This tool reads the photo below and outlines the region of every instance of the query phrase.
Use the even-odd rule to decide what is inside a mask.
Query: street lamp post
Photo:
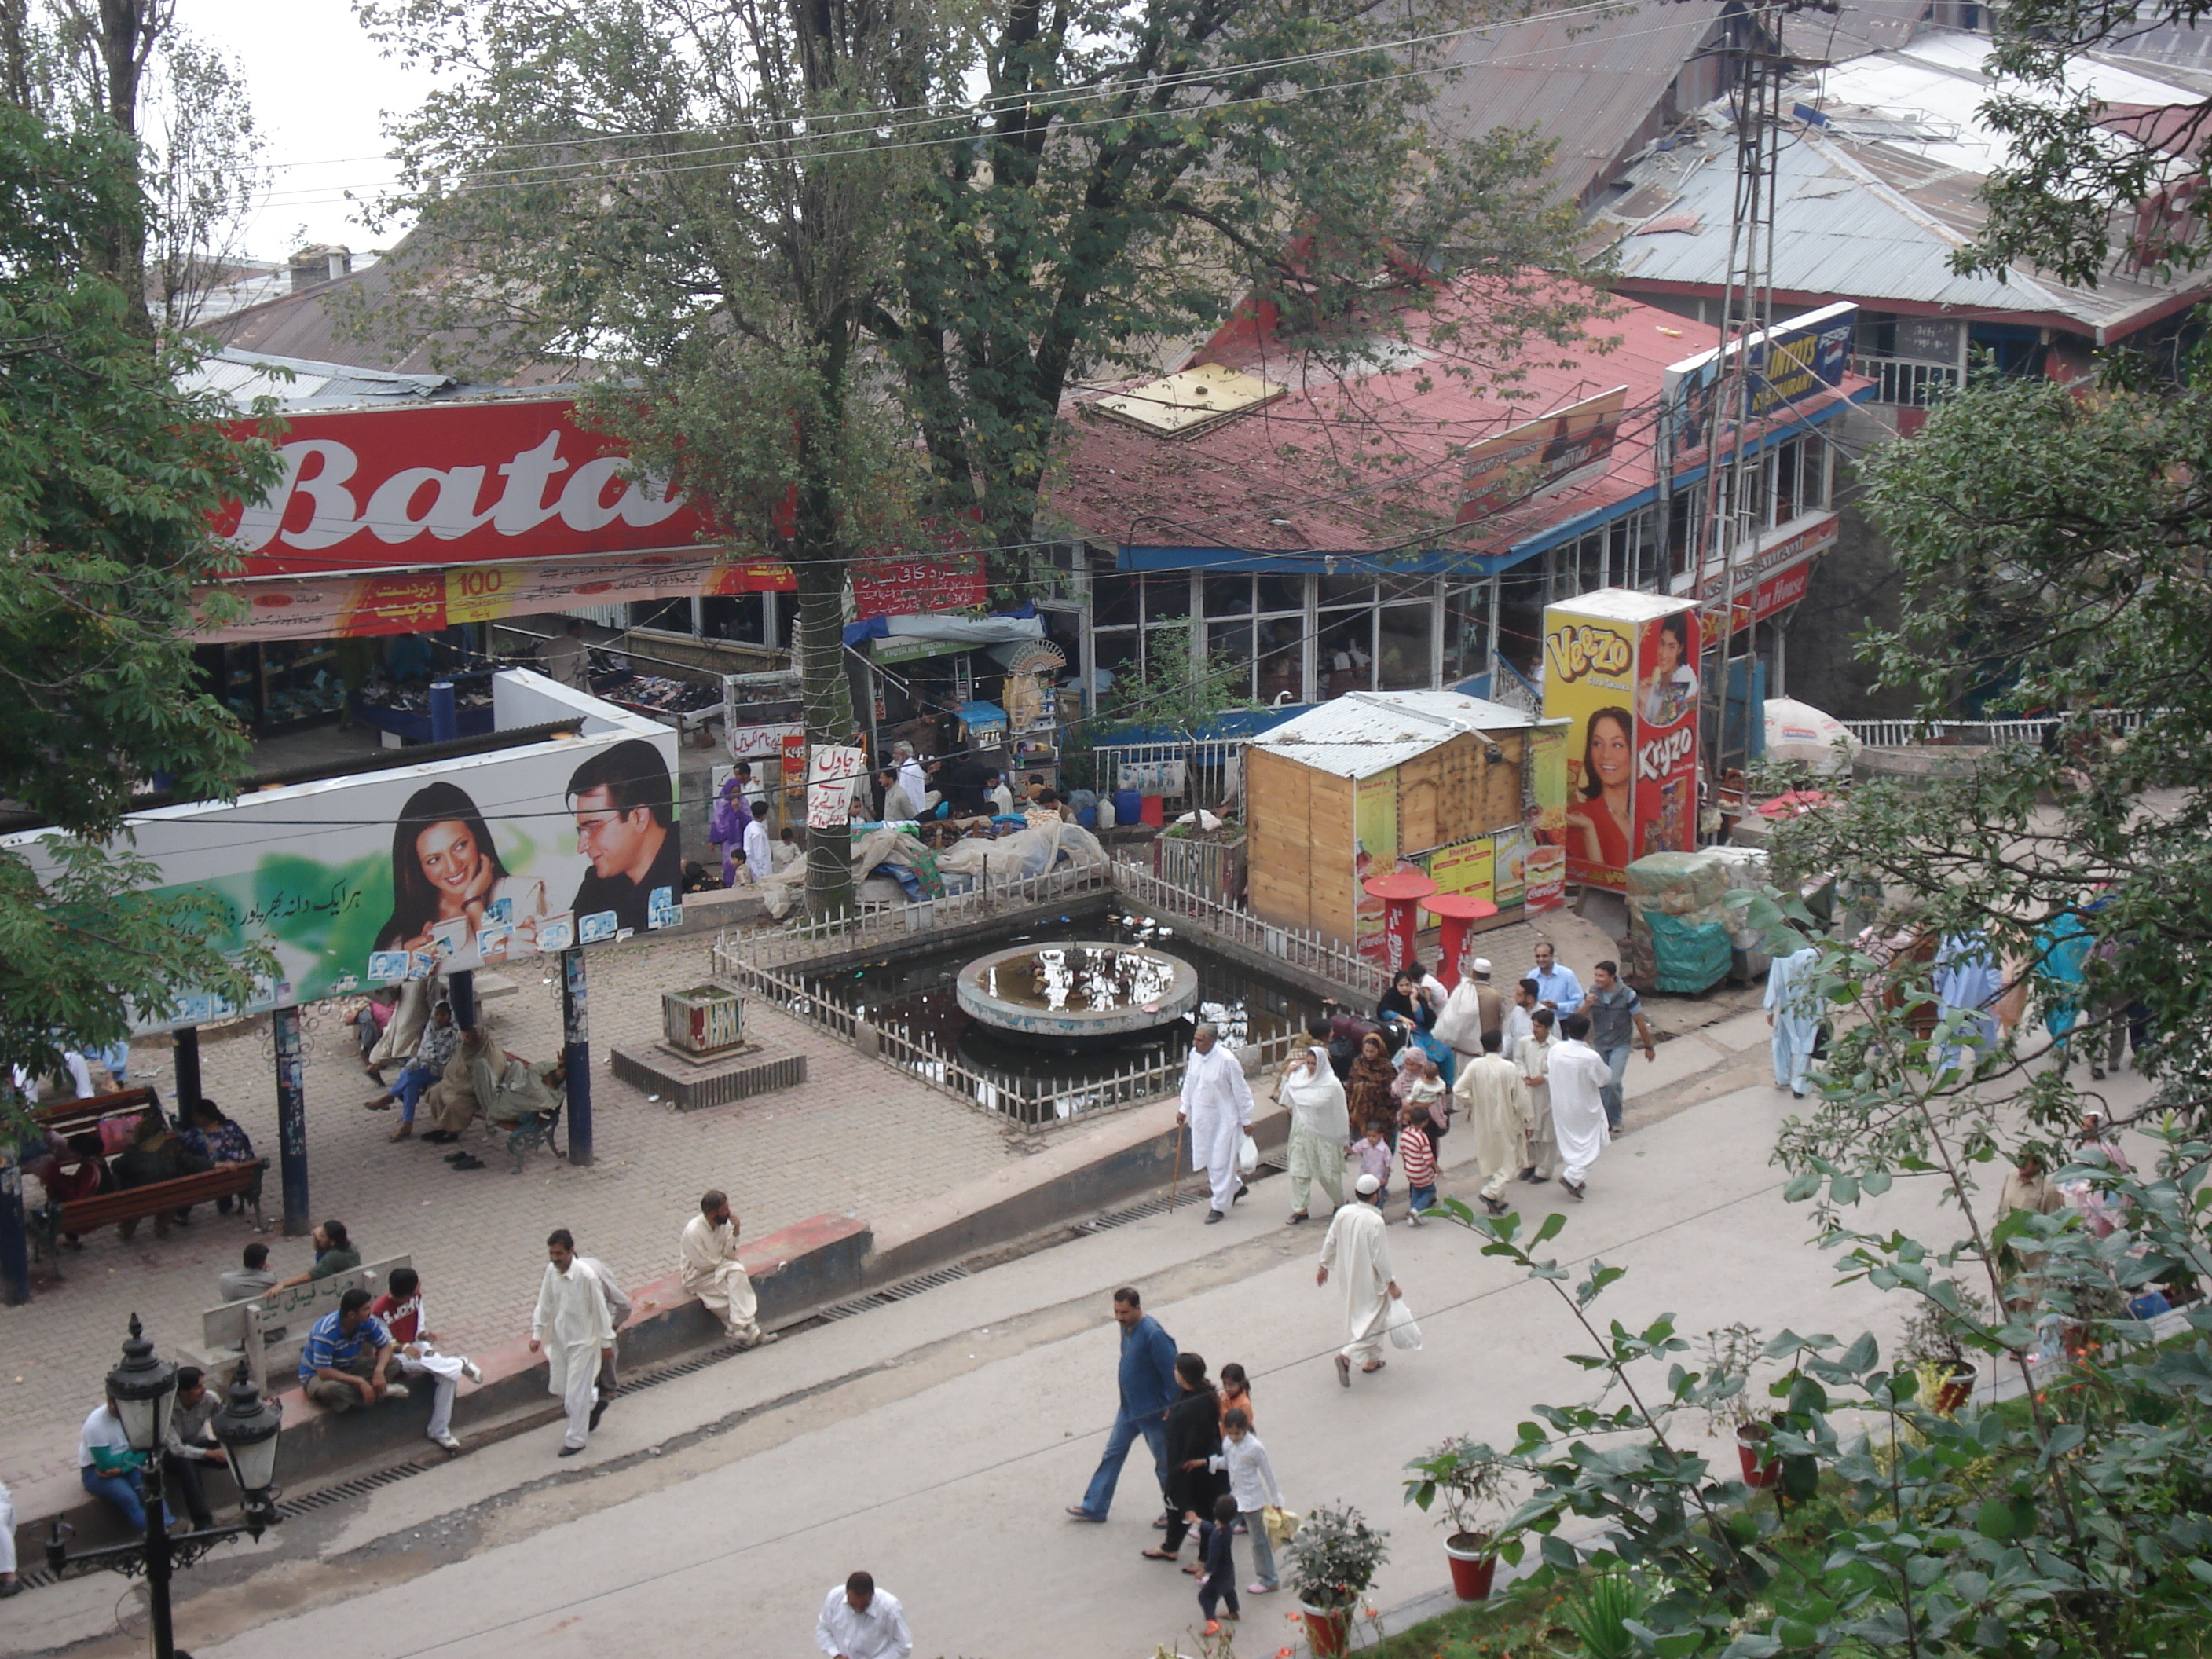
[[[146,1458],[142,1489],[147,1525],[143,1540],[70,1555],[64,1540],[64,1523],[54,1520],[45,1547],[49,1566],[58,1577],[70,1567],[110,1569],[131,1576],[143,1571],[148,1578],[155,1659],[191,1659],[173,1646],[170,1584],[173,1567],[190,1565],[219,1544],[245,1534],[257,1540],[278,1520],[272,1491],[282,1408],[262,1397],[243,1359],[237,1369],[224,1406],[210,1424],[241,1495],[242,1522],[236,1525],[196,1529],[173,1538],[168,1531],[161,1457],[176,1394],[176,1367],[156,1356],[134,1312],[120,1363],[108,1373],[105,1384],[129,1445]]]

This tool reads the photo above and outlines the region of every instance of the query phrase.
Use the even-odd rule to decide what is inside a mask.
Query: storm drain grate
[[[432,1465],[411,1461],[285,1500],[276,1505],[280,1514],[288,1516],[304,1515],[348,1499],[358,1498],[426,1471]]]
[[[970,1276],[964,1267],[955,1265],[909,1278],[863,1296],[819,1309],[816,1316],[825,1321],[837,1321],[902,1301],[930,1289],[957,1282]]]
[[[1124,1208],[1108,1212],[1076,1224],[1076,1231],[1092,1235],[1170,1212],[1170,1195],[1161,1194]],[[1175,1207],[1176,1213],[1206,1202],[1207,1194],[1202,1178],[1186,1184],[1176,1199]],[[1282,1154],[1265,1155],[1248,1181],[1248,1185],[1286,1171],[1287,1165]]]

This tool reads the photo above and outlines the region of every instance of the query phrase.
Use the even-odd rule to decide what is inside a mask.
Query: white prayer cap
[[[1358,1176],[1354,1184],[1355,1191],[1362,1196],[1371,1196],[1381,1190],[1382,1183],[1380,1178],[1370,1173],[1364,1173]]]
[[[1471,971],[1479,975],[1487,975],[1492,971],[1492,964],[1487,957],[1476,957],[1471,964]]]

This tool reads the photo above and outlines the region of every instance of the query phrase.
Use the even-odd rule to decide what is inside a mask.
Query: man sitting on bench
[[[312,1239],[316,1253],[312,1267],[280,1280],[272,1289],[286,1289],[360,1268],[362,1259],[358,1250],[350,1245],[348,1231],[343,1222],[328,1220],[314,1228]]]
[[[298,1368],[306,1396],[315,1404],[332,1412],[368,1407],[386,1398],[405,1399],[409,1392],[404,1384],[390,1382],[386,1375],[396,1348],[387,1328],[368,1312],[371,1299],[368,1291],[356,1286],[343,1292],[337,1310],[317,1321],[311,1329]]]
[[[189,1152],[158,1110],[149,1110],[138,1119],[132,1144],[116,1158],[112,1170],[120,1188],[128,1189],[208,1171],[215,1166],[207,1159]],[[155,1216],[155,1237],[166,1237],[173,1217],[170,1212]],[[137,1222],[136,1218],[118,1223],[118,1236],[128,1242],[134,1235]],[[174,1220],[189,1222],[190,1206],[173,1212]]]

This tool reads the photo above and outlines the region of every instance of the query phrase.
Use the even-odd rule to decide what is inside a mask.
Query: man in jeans
[[[318,1321],[311,1329],[298,1369],[307,1398],[331,1412],[368,1407],[386,1398],[405,1399],[409,1392],[404,1384],[388,1382],[386,1373],[396,1349],[387,1328],[368,1312],[371,1299],[368,1290],[357,1286],[343,1292],[337,1310]]]
[[[203,1370],[186,1364],[176,1371],[176,1389],[162,1454],[165,1492],[180,1498],[196,1528],[207,1529],[215,1524],[200,1480],[204,1466],[225,1464],[225,1455],[209,1431],[210,1420],[222,1402],[206,1385]],[[173,1514],[179,1504],[172,1500],[168,1506]]]
[[[1620,1132],[1624,1109],[1623,1087],[1631,1048],[1639,1043],[1648,1060],[1656,1058],[1656,1046],[1636,992],[1619,980],[1618,963],[1605,960],[1595,964],[1592,985],[1582,1010],[1592,1021],[1589,1043],[1606,1062],[1611,1080],[1600,1090],[1608,1126],[1616,1135]]]
[[[1068,1506],[1067,1514],[1079,1520],[1104,1522],[1122,1466],[1133,1444],[1141,1436],[1152,1451],[1164,1503],[1168,1491],[1166,1409],[1181,1392],[1176,1379],[1176,1346],[1155,1320],[1143,1313],[1138,1290],[1123,1286],[1114,1293],[1113,1316],[1121,1329],[1118,1371],[1119,1410],[1100,1464],[1080,1504]]]

